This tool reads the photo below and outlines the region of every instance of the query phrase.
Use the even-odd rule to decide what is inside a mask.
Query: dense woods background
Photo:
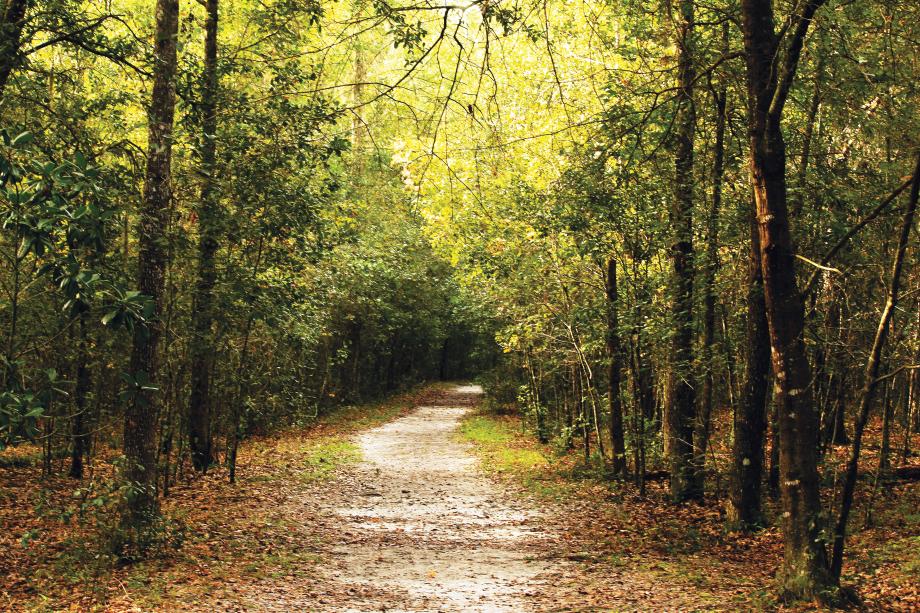
[[[481,377],[493,408],[518,410],[539,441],[581,454],[603,479],[626,480],[644,495],[649,481],[666,479],[671,503],[709,499],[725,507],[725,528],[745,533],[779,522],[785,538],[779,593],[841,605],[855,597],[840,587],[848,530],[870,516],[890,483],[920,477],[916,459],[920,418],[920,288],[915,214],[920,184],[920,6],[910,1],[619,1],[427,3],[371,1],[326,2],[5,0],[0,18],[0,207],[0,323],[2,366],[0,443],[11,471],[7,486],[66,473],[78,489],[105,476],[105,493],[84,498],[110,510],[103,547],[121,561],[143,560],[169,530],[157,508],[173,484],[222,465],[234,481],[238,446],[249,437],[309,423],[340,405],[376,398],[422,380]]]

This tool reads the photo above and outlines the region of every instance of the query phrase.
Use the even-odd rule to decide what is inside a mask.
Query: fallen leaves
[[[346,603],[405,602],[406,595],[380,586],[340,586],[326,575],[343,572],[333,564],[334,548],[367,546],[369,530],[331,521],[331,511],[348,500],[372,507],[380,501],[386,473],[375,474],[372,488],[352,474],[353,451],[345,442],[355,433],[402,415],[414,405],[455,401],[445,389],[407,395],[383,405],[347,408],[311,428],[248,441],[241,451],[239,484],[230,487],[221,469],[194,480],[186,476],[175,485],[163,508],[188,526],[184,548],[170,556],[119,569],[94,558],[92,535],[75,521],[61,522],[61,512],[70,502],[76,483],[63,477],[42,478],[38,467],[22,461],[0,465],[0,573],[0,609],[25,610],[36,608],[82,611],[203,610],[241,611],[251,609],[286,611],[305,601],[332,610]],[[719,501],[675,507],[667,503],[663,483],[649,483],[648,496],[639,499],[631,485],[604,483],[583,468],[577,452],[559,457],[520,433],[520,425],[513,416],[500,417],[503,446],[516,452],[492,458],[507,469],[493,474],[501,481],[503,494],[488,497],[481,521],[488,521],[494,507],[537,508],[543,542],[527,551],[528,558],[551,567],[538,585],[526,587],[527,600],[537,610],[689,610],[808,610],[808,604],[784,608],[773,596],[774,573],[782,554],[782,536],[775,526],[753,534],[726,534]],[[902,481],[888,484],[877,492],[868,515],[869,487],[860,489],[844,580],[856,587],[870,610],[920,611],[920,488],[916,482]],[[393,544],[411,547],[420,536],[392,517],[364,516],[365,527],[386,533]],[[415,570],[417,579],[436,588],[447,579],[434,568],[423,566]],[[456,520],[425,536],[436,546],[451,532],[464,529]],[[103,457],[97,458],[94,477],[102,478],[110,468]],[[370,564],[388,564],[384,550],[371,552]],[[828,455],[831,463],[845,460],[845,448],[836,448]],[[414,488],[397,486],[396,495],[416,499]],[[473,539],[456,551],[475,551],[485,543]],[[548,462],[513,462],[535,454],[548,458]],[[414,602],[418,608],[433,607],[434,596]],[[865,466],[875,460],[871,443]],[[436,493],[450,497],[450,487]]]

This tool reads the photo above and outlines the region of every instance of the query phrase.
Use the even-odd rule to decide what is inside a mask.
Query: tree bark
[[[840,510],[834,532],[833,552],[831,570],[833,576],[839,580],[842,570],[847,522],[851,508],[858,474],[858,465],[863,435],[879,380],[879,373],[883,350],[887,340],[891,320],[898,302],[901,275],[906,251],[920,192],[920,153],[918,153],[908,204],[905,211],[897,249],[895,253],[886,303],[881,316],[866,367],[862,392],[853,435],[853,442],[842,492]]]
[[[191,456],[194,467],[203,473],[212,462],[211,433],[211,407],[210,378],[215,351],[213,335],[214,303],[214,290],[216,279],[215,255],[219,245],[219,229],[217,193],[215,189],[218,69],[217,62],[218,0],[206,0],[207,19],[205,28],[204,61],[201,96],[202,132],[199,147],[200,151],[201,191],[198,209],[198,267],[192,321],[191,373],[188,424]]]
[[[22,32],[26,14],[31,4],[31,0],[8,0],[5,5],[0,26],[0,100],[3,97],[7,83],[12,72],[19,62],[20,56]]]
[[[122,521],[125,528],[140,529],[154,519],[158,513],[156,491],[156,429],[161,401],[159,390],[155,389],[160,367],[159,346],[162,330],[164,275],[167,262],[166,231],[171,199],[171,164],[172,136],[175,106],[175,81],[177,65],[178,0],[157,0],[154,57],[154,79],[151,103],[148,114],[148,149],[145,186],[138,230],[139,253],[138,266],[138,289],[153,301],[154,308],[150,322],[135,327],[129,371],[136,381],[144,384],[135,386],[125,412],[124,436],[125,476],[134,491],[128,498]]]
[[[79,337],[78,341],[75,379],[74,400],[75,412],[72,425],[72,446],[69,476],[76,479],[82,478],[84,473],[84,458],[88,452],[87,409],[86,399],[91,386],[91,373],[88,365],[89,357],[89,352],[86,327],[86,313],[80,313],[78,325]]]
[[[892,398],[895,394],[895,384],[897,380],[896,378],[885,383],[885,390],[882,405],[883,409],[882,430],[878,470],[880,474],[890,470],[891,440],[891,425],[893,409]]]
[[[827,378],[827,392],[831,405],[831,409],[824,426],[825,431],[822,438],[826,445],[844,445],[849,443],[846,431],[844,417],[846,394],[846,365],[843,358],[839,355],[840,351],[835,350],[830,355],[831,368]],[[833,331],[838,337],[840,346],[844,346],[845,330],[842,325],[842,307],[838,289],[832,285],[827,319],[829,331]]]
[[[670,220],[673,240],[671,249],[672,267],[672,314],[674,329],[666,425],[671,497],[676,503],[702,497],[695,474],[693,435],[696,408],[692,358],[693,324],[693,251],[692,232],[695,113],[693,99],[693,85],[696,79],[693,64],[694,8],[693,0],[680,0],[677,36],[678,68],[677,116],[675,120],[675,190]]]
[[[607,336],[606,341],[609,360],[608,379],[608,396],[610,411],[610,428],[612,463],[612,470],[615,475],[620,475],[624,472],[626,464],[626,455],[624,436],[622,406],[620,391],[623,355],[619,335],[618,306],[617,271],[616,260],[611,255],[607,261],[607,283],[606,287],[607,301]]]
[[[776,34],[771,0],[741,0],[749,107],[750,167],[760,239],[760,254],[775,387],[774,393],[780,439],[780,489],[782,501],[785,550],[780,582],[785,596],[793,598],[826,599],[835,591],[836,581],[829,571],[823,525],[817,465],[819,434],[818,418],[813,404],[810,367],[806,357],[804,338],[804,304],[796,283],[795,258],[787,205],[786,164],[785,144],[781,127],[782,111],[797,69],[801,49],[812,18],[823,0],[809,0],[791,20],[792,26],[784,36],[789,38],[781,54],[781,37]]]
[[[716,110],[715,133],[712,173],[712,201],[707,222],[707,246],[705,267],[703,273],[703,336],[700,351],[700,356],[704,371],[701,394],[694,434],[694,443],[696,491],[704,492],[706,454],[710,435],[714,390],[714,377],[713,348],[715,340],[716,300],[715,280],[719,265],[718,258],[719,218],[722,202],[722,194],[724,167],[724,148],[727,102],[727,89],[724,81],[719,89],[712,92]],[[728,22],[723,24],[723,53],[728,53]]]
[[[770,343],[764,299],[762,270],[760,263],[760,244],[758,227],[751,218],[751,234],[747,297],[748,309],[746,328],[746,355],[747,369],[741,406],[735,417],[734,426],[732,486],[729,501],[728,520],[732,526],[741,530],[749,530],[762,524],[762,483],[766,421],[766,407],[768,391],[770,364]]]

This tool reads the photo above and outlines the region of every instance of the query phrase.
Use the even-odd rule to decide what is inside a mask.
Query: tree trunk
[[[704,371],[701,394],[694,434],[695,476],[697,482],[695,489],[702,493],[704,489],[706,454],[710,435],[714,388],[713,349],[715,338],[716,301],[715,280],[719,264],[718,259],[719,218],[722,201],[722,189],[724,169],[724,141],[726,124],[727,88],[723,82],[718,91],[712,92],[716,110],[715,133],[712,174],[712,201],[707,222],[707,246],[705,267],[703,273],[703,336],[700,351],[700,356]],[[728,53],[728,22],[723,23],[723,52]]]
[[[238,449],[243,436],[244,420],[248,413],[247,407],[250,385],[250,373],[247,369],[249,351],[252,329],[256,316],[255,297],[253,293],[249,298],[248,305],[249,311],[246,323],[236,376],[237,392],[233,408],[231,437],[227,460],[229,471],[229,483],[236,484],[236,473]],[[257,250],[252,269],[250,282],[254,293],[265,246],[265,235],[259,235]]]
[[[26,14],[31,4],[31,0],[8,0],[5,6],[0,24],[0,100],[3,97],[7,83],[12,72],[20,60],[19,56],[20,52],[22,32]]]
[[[882,403],[883,409],[882,434],[879,457],[879,473],[883,473],[890,470],[891,440],[891,425],[893,408],[892,397],[895,393],[895,388],[896,378],[885,383],[885,390]]]
[[[822,0],[810,0],[791,21],[794,26],[787,31],[790,41],[784,46],[776,34],[771,0],[741,0],[749,106],[750,172],[754,190],[766,311],[770,338],[772,367],[776,383],[774,394],[780,439],[779,460],[785,551],[780,580],[785,596],[795,598],[828,598],[837,583],[829,571],[823,525],[817,465],[819,434],[818,417],[813,404],[810,367],[806,356],[804,340],[804,307],[801,294],[796,284],[795,257],[787,210],[786,155],[781,126],[782,110],[796,71],[801,50],[810,22]],[[781,46],[786,51],[779,57]]]
[[[69,476],[76,479],[82,478],[84,471],[84,458],[88,452],[87,409],[87,395],[91,386],[91,377],[88,365],[89,353],[86,328],[86,313],[80,313],[78,327],[79,333],[75,379],[74,400],[75,412],[72,425],[72,444],[71,461]]]
[[[156,428],[161,400],[159,390],[155,389],[159,371],[159,344],[162,333],[161,315],[163,307],[164,276],[167,260],[165,237],[171,202],[171,163],[172,135],[175,106],[175,80],[177,64],[178,0],[157,0],[154,57],[154,82],[148,118],[148,148],[145,186],[138,233],[139,250],[138,289],[153,301],[154,309],[150,322],[135,327],[129,371],[135,382],[125,414],[124,435],[125,477],[134,490],[129,497],[122,520],[125,528],[141,528],[154,519],[158,511],[156,493]]]
[[[217,63],[218,0],[206,0],[205,48],[201,95],[202,131],[200,142],[200,172],[202,179],[198,216],[198,267],[192,318],[191,373],[188,423],[191,458],[195,469],[204,472],[212,462],[211,435],[211,407],[210,378],[215,351],[213,335],[214,299],[213,293],[216,280],[215,254],[218,247],[219,228],[217,194],[215,190],[218,68]]]
[[[446,381],[448,377],[449,349],[450,348],[449,343],[450,338],[449,335],[444,338],[440,352],[439,375],[439,380]]]
[[[609,360],[608,381],[608,396],[610,411],[610,428],[612,463],[612,470],[615,475],[620,475],[624,472],[626,463],[622,408],[620,392],[622,365],[623,355],[619,335],[617,275],[616,259],[611,255],[607,262],[607,348]]]
[[[793,195],[790,211],[792,217],[797,219],[801,214],[804,204],[808,181],[808,171],[815,126],[821,102],[821,83],[823,76],[823,54],[818,53],[818,65],[803,136],[802,150],[797,171],[796,191]]]
[[[693,65],[693,43],[694,9],[693,0],[681,0],[677,34],[678,68],[677,116],[675,120],[675,189],[670,221],[672,228],[673,243],[671,248],[672,266],[672,313],[674,329],[666,425],[671,496],[675,503],[701,497],[694,469],[693,433],[695,418],[695,387],[693,379],[692,349],[693,333],[693,254],[692,231],[694,135],[695,118],[693,91],[695,76]]]
[[[827,377],[828,395],[831,406],[830,413],[827,417],[823,439],[827,445],[844,445],[849,443],[845,426],[844,418],[846,395],[846,365],[838,349],[830,355],[831,371]],[[845,334],[842,324],[842,309],[839,291],[836,287],[832,287],[831,302],[828,311],[828,329],[834,331],[840,341],[839,346],[845,346],[844,340]]]
[[[907,397],[905,409],[906,421],[904,439],[900,454],[901,464],[906,463],[911,451],[911,434],[917,430],[917,420],[920,410],[920,369],[915,369],[908,372],[907,381]],[[916,323],[914,338],[914,357],[912,364],[920,364],[920,297],[915,301]]]
[[[764,438],[766,430],[766,405],[768,392],[770,361],[770,342],[764,302],[762,270],[760,264],[760,244],[758,228],[751,219],[751,245],[748,275],[748,313],[746,327],[747,368],[741,407],[735,416],[733,450],[733,477],[728,515],[729,523],[740,530],[747,530],[763,524],[761,487],[764,457]]]
[[[366,137],[368,129],[361,115],[362,107],[365,101],[364,89],[367,78],[367,52],[359,32],[354,39],[354,83],[352,87],[352,99],[354,108],[352,112],[352,148],[354,152],[358,171],[363,170],[363,161]],[[357,17],[361,7],[357,6],[355,11]]]
[[[905,211],[897,249],[895,253],[886,303],[881,316],[865,371],[863,388],[854,428],[852,449],[848,463],[841,498],[841,505],[834,533],[833,554],[831,568],[833,576],[839,579],[841,575],[847,523],[852,504],[858,473],[858,465],[861,448],[862,438],[877,387],[882,354],[889,331],[889,325],[898,302],[900,287],[900,279],[914,216],[920,194],[920,154],[918,154],[908,204]]]

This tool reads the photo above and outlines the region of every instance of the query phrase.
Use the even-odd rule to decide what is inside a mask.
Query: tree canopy
[[[668,482],[661,503],[723,505],[728,529],[751,533],[776,523],[784,534],[778,594],[838,604],[852,601],[844,557],[856,507],[869,516],[880,486],[914,472],[920,419],[920,297],[915,213],[920,185],[920,5],[913,1],[796,1],[475,0],[458,4],[425,0],[274,1],[230,0],[4,0],[0,21],[0,358],[0,448],[38,448],[44,477],[63,470],[85,480],[88,465],[107,464],[118,493],[108,547],[123,561],[143,560],[164,526],[159,502],[182,478],[217,468],[236,481],[238,448],[250,438],[312,423],[322,416],[429,380],[481,379],[491,408],[515,411],[540,442],[580,456],[603,483],[627,484],[643,496],[658,477]]]

